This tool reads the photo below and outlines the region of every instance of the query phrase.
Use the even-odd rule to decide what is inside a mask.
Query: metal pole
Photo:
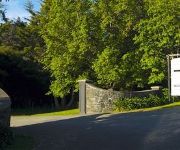
[[[171,56],[167,55],[168,67],[168,97],[170,103],[171,101],[171,75],[170,62],[170,57]]]

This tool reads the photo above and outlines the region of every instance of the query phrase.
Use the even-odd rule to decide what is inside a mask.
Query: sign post
[[[170,54],[172,55],[167,55],[168,65],[168,86],[169,92],[168,90],[169,101],[171,101],[171,96],[180,96],[180,54]]]
[[[175,58],[171,60],[171,95],[174,96],[180,96],[180,58]]]

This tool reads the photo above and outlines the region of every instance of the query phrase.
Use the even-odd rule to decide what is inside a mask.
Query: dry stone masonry
[[[81,114],[92,113],[109,113],[113,111],[113,104],[115,100],[120,98],[127,97],[133,97],[137,96],[138,97],[144,97],[149,95],[150,94],[160,94],[160,88],[158,87],[154,87],[150,90],[138,91],[127,92],[121,91],[115,91],[111,89],[108,90],[99,88],[92,84],[90,81],[86,80],[81,80],[80,79],[79,84],[80,89],[79,94],[80,110]]]

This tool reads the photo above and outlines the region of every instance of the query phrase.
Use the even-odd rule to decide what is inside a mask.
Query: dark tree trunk
[[[57,98],[55,96],[54,99],[54,103],[55,109],[60,109],[60,106]]]
[[[61,107],[64,108],[66,107],[66,97],[65,97],[61,99]]]
[[[70,91],[71,97],[69,103],[68,102],[67,107],[71,107],[74,103],[74,88],[71,88],[71,93]]]

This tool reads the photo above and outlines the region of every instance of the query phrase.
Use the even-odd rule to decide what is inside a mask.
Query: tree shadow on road
[[[149,112],[141,112],[121,114],[101,114],[85,116],[81,116],[73,118],[65,119],[59,119],[58,121],[54,121],[37,124],[30,125],[18,127],[13,128],[14,132],[34,137],[38,144],[36,146],[34,150],[176,150],[180,149],[180,144],[179,140],[180,136],[180,131],[179,127],[180,123],[180,109],[178,106],[177,108],[167,109]]]

